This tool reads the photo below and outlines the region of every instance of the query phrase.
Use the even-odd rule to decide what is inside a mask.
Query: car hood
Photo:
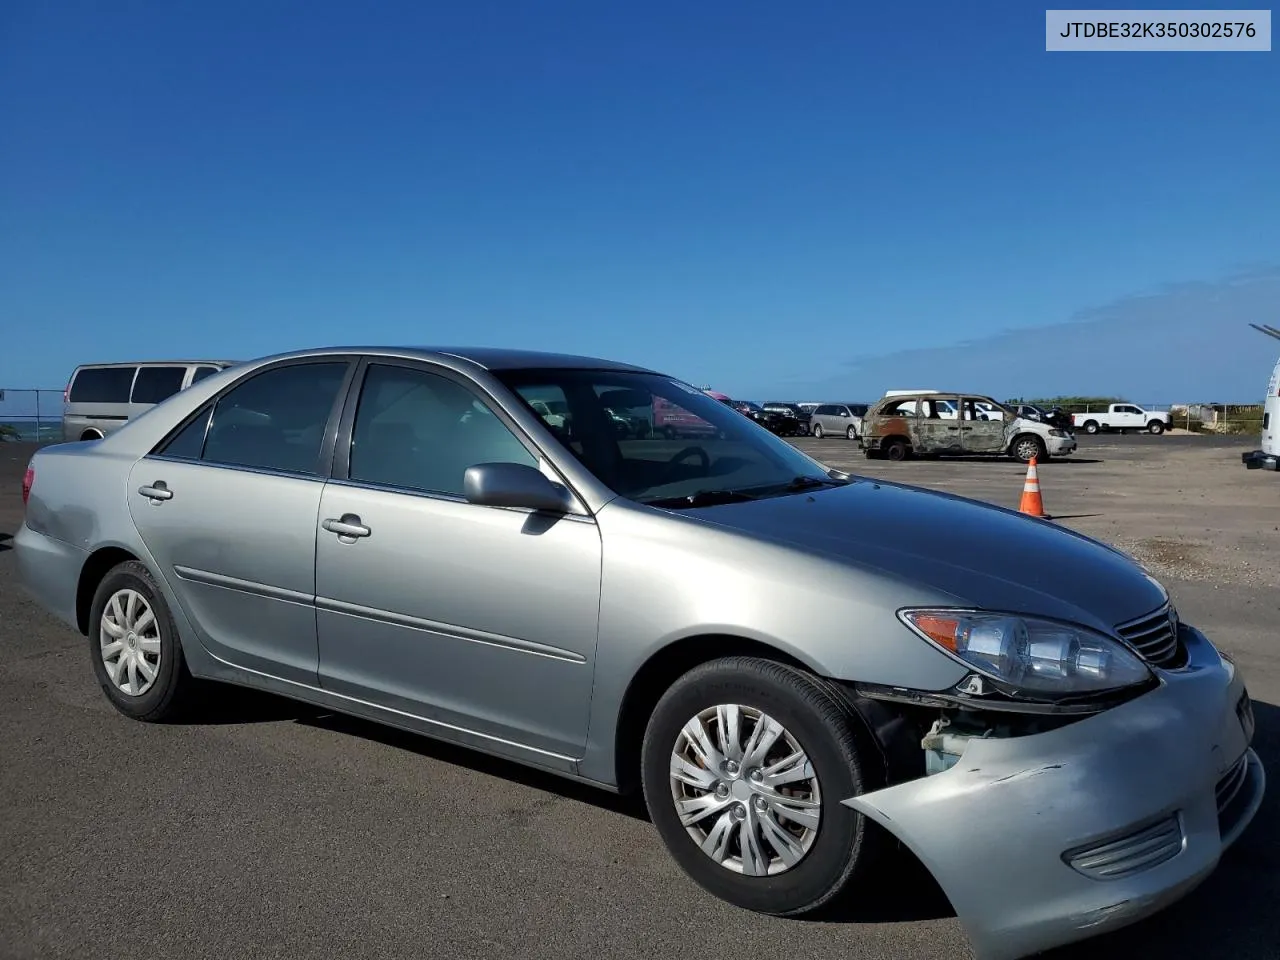
[[[1169,599],[1163,587],[1129,557],[1097,541],[1049,522],[958,496],[878,481],[860,480],[846,486],[683,512],[705,522],[927,586],[947,596],[945,602],[1070,620],[1104,630],[1154,611]],[[833,577],[830,589],[840,591],[843,585]]]

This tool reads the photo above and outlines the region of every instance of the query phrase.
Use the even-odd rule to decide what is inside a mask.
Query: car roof
[[[450,359],[467,361],[486,370],[495,371],[534,368],[584,369],[657,373],[650,368],[588,356],[520,349],[480,347],[410,346],[367,345],[363,346],[339,346],[302,350],[276,355],[273,359],[344,354],[358,354],[429,360]]]
[[[200,359],[150,359],[146,360],[90,363],[80,364],[74,369],[79,370],[103,368],[117,368],[147,366],[205,365],[234,365],[242,361]]]

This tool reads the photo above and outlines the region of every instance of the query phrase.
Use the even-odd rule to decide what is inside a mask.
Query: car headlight
[[[1008,694],[1056,697],[1101,693],[1141,684],[1152,679],[1151,671],[1137,655],[1117,640],[1083,626],[1011,614],[938,609],[918,610],[902,611],[902,620],[923,638],[951,656],[1003,686]]]
[[[1066,438],[1071,435],[1065,430],[1055,428],[1048,431],[1049,436],[1057,438]]]

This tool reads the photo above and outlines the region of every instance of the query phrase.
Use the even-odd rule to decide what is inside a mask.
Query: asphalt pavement
[[[949,960],[970,955],[958,923],[919,866],[904,858],[848,915],[821,923],[772,919],[728,907],[683,878],[640,811],[617,798],[477,754],[266,696],[230,689],[200,721],[179,726],[140,725],[115,713],[94,683],[86,640],[46,616],[18,588],[8,540],[21,522],[20,482],[30,446],[0,443],[0,811],[0,958],[379,958],[611,958],[688,956],[772,960],[780,957]],[[1280,953],[1280,788],[1275,785],[1255,825],[1212,878],[1177,907],[1128,930],[1054,953],[1056,960],[1219,957],[1274,960]],[[1280,783],[1280,660],[1275,651],[1276,596],[1268,587],[1170,582],[1182,610],[1245,662],[1257,707],[1257,748]],[[1176,437],[1082,439],[1097,459],[1136,456]],[[974,883],[1000,862],[974,863]]]

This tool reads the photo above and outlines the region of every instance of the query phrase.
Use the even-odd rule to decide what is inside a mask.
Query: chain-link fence
[[[56,442],[62,440],[63,393],[62,389],[18,389],[0,388],[0,441]]]

